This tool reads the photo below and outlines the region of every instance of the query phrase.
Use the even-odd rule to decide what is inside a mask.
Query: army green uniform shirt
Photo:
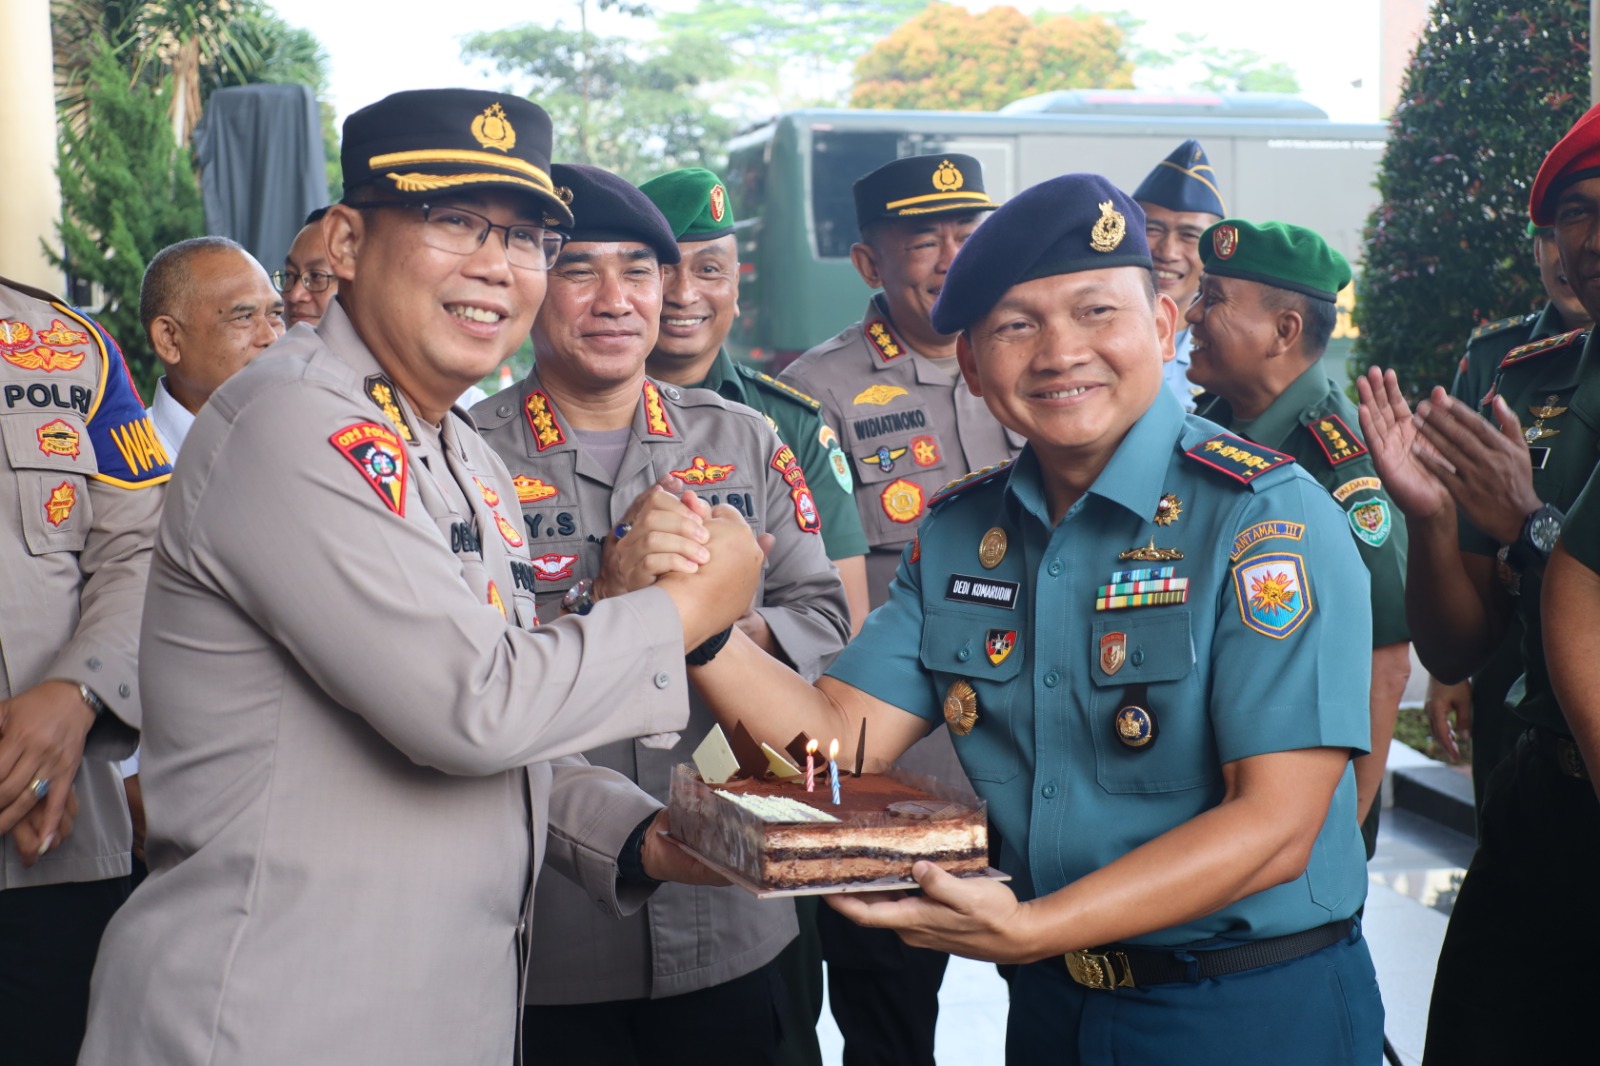
[[[820,401],[764,373],[734,362],[724,350],[720,352],[700,386],[762,413],[783,442],[793,447],[811,488],[822,523],[821,533],[830,560],[866,555],[869,547],[853,501],[854,479],[834,428],[823,418]]]
[[[1501,361],[1512,350],[1525,344],[1567,332],[1562,316],[1553,303],[1547,302],[1542,311],[1506,318],[1479,326],[1472,330],[1450,394],[1480,411]]]
[[[1408,540],[1404,520],[1381,486],[1370,454],[1360,436],[1356,408],[1317,363],[1312,365],[1255,420],[1246,422],[1234,418],[1225,400],[1215,399],[1198,413],[1249,439],[1291,455],[1341,506],[1371,578],[1372,642],[1374,648],[1409,641],[1404,592]]]
[[[1571,508],[1592,473],[1600,446],[1600,348],[1589,331],[1577,330],[1515,348],[1502,359],[1491,387],[1521,419],[1531,458],[1533,486],[1538,498],[1564,512]],[[1550,687],[1543,651],[1539,604],[1542,574],[1530,570],[1521,577],[1515,610],[1524,627],[1523,660],[1525,692],[1516,709],[1529,722],[1571,735]],[[1502,545],[1470,525],[1463,525],[1460,544],[1464,550],[1494,557]]]

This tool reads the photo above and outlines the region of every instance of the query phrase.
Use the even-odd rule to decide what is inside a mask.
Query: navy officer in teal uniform
[[[1355,918],[1367,883],[1350,758],[1367,750],[1371,631],[1367,575],[1339,506],[1288,457],[1184,412],[1161,378],[1179,316],[1174,302],[1154,289],[1142,210],[1100,176],[1078,174],[1042,182],[998,210],[957,255],[932,317],[940,331],[958,333],[962,374],[999,420],[1030,442],[1015,462],[964,478],[939,494],[900,565],[889,598],[813,688],[736,633],[714,660],[689,672],[720,720],[782,743],[799,731],[842,741],[841,765],[851,766],[864,721],[868,768],[887,764],[932,728],[944,727],[1005,842],[999,863],[1015,880],[957,879],[927,861],[915,865],[920,897],[830,896],[833,906],[863,925],[896,929],[908,943],[1020,966],[1011,988],[1008,1063],[1377,1063],[1384,1019],[1372,963]]]

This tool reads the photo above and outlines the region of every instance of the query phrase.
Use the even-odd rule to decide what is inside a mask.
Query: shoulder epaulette
[[[1330,412],[1320,417],[1304,422],[1332,466],[1336,466],[1368,454],[1368,450],[1357,435],[1339,415]]]
[[[1262,474],[1294,461],[1291,456],[1226,433],[1218,433],[1184,452],[1188,458],[1222,473],[1242,484],[1249,484]]]
[[[1589,330],[1580,328],[1566,333],[1541,339],[1512,349],[1498,364],[1501,369],[1531,358],[1566,348],[1576,344],[1582,344],[1587,338]]]
[[[1537,319],[1537,313],[1531,313],[1524,315],[1514,316],[1482,324],[1474,328],[1469,335],[1469,343],[1521,326],[1530,326]]]
[[[765,373],[741,365],[739,369],[744,375],[769,391],[783,395],[804,405],[814,411],[821,409],[820,401],[801,391]]]
[[[929,508],[981,485],[989,483],[1007,474],[1014,460],[1008,460],[1002,463],[983,468],[969,473],[944,485],[928,501]]]

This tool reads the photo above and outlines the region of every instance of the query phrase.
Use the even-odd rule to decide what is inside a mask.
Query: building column
[[[4,62],[0,62],[0,139],[10,163],[5,176],[5,193],[0,198],[0,275],[58,293],[65,287],[62,275],[47,262],[40,245],[41,238],[56,246],[56,223],[62,209],[55,169],[57,157],[53,71],[53,48],[50,27],[50,0],[5,0],[0,5],[0,41],[6,42]]]

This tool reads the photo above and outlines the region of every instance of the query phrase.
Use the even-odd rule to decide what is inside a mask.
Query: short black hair
[[[312,210],[306,217],[302,224],[302,228],[321,221],[326,215],[328,208],[326,205]]]
[[[1322,355],[1337,324],[1338,309],[1334,302],[1263,283],[1262,305],[1273,310],[1292,310],[1300,315],[1302,322],[1302,345],[1306,354],[1314,359]]]
[[[141,283],[139,309],[141,325],[147,332],[156,317],[170,313],[194,281],[189,267],[190,261],[196,256],[212,250],[234,250],[248,255],[240,244],[226,237],[209,235],[177,242],[159,251],[148,264]]]

